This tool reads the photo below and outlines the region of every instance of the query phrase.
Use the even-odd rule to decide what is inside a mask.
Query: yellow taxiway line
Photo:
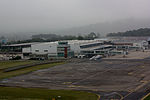
[[[97,94],[98,98],[97,100],[100,100],[100,95]]]
[[[150,93],[148,93],[148,94],[144,96],[141,100],[144,100],[148,95],[149,97]]]

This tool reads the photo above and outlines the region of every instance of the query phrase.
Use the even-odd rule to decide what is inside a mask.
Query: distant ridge
[[[112,33],[110,33],[106,36],[110,37],[123,36],[150,36],[150,28],[141,28],[137,30],[133,30],[124,32]]]
[[[72,35],[70,34],[76,35],[83,34],[87,34],[91,32],[99,33],[103,36],[107,35],[108,33],[123,32],[127,31],[128,30],[135,30],[141,28],[145,28],[150,27],[150,19],[127,19],[125,20],[121,20],[112,22],[100,23],[87,25],[85,26],[72,28],[59,31],[60,32],[56,32],[56,33],[61,34],[68,34]]]

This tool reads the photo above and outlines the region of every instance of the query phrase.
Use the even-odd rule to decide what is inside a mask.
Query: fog
[[[60,30],[69,28],[82,26],[90,24],[101,23],[127,19],[148,19],[150,16],[149,9],[150,11],[150,0],[0,0],[0,32],[52,32]]]

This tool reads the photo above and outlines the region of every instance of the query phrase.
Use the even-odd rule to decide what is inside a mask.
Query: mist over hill
[[[118,32],[122,32],[136,29],[143,28],[149,28],[150,26],[150,20],[148,19],[128,19],[124,20],[114,21],[112,22],[98,23],[85,26],[72,28],[59,31],[60,32],[55,32],[58,34],[70,34],[74,35],[87,34],[91,32],[99,33],[103,36],[104,36],[109,33]]]
[[[148,19],[127,19],[125,20],[120,20],[111,22],[107,22],[92,24],[83,26],[75,27],[67,29],[51,31],[43,31],[41,32],[34,30],[34,32],[0,32],[0,36],[4,36],[10,40],[25,40],[31,38],[32,35],[41,34],[52,34],[63,35],[61,36],[66,35],[72,35],[76,36],[81,35],[86,35],[92,32],[98,33],[102,36],[106,36],[109,33],[123,32],[127,31],[134,30],[142,28],[150,28],[150,20]]]

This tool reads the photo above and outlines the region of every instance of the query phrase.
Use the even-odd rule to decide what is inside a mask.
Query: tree
[[[78,36],[77,39],[79,40],[83,40],[84,39],[83,36]]]
[[[96,38],[97,38],[97,36],[95,32],[91,32],[91,33],[87,35],[87,39],[92,40]]]

